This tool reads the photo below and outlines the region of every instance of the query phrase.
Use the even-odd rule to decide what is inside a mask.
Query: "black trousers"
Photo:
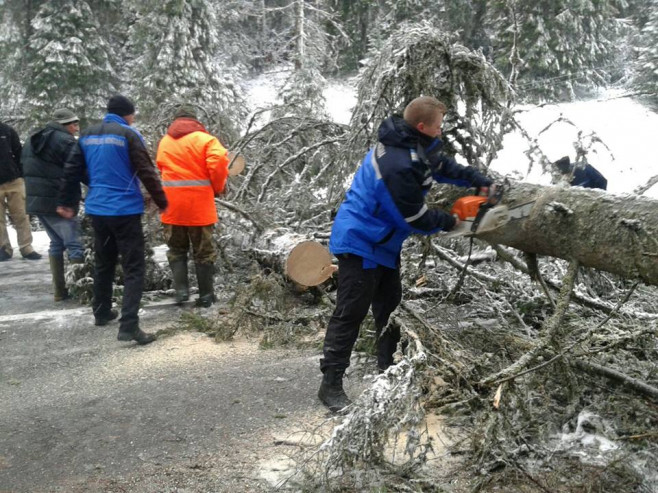
[[[349,366],[352,349],[358,337],[360,326],[371,306],[375,322],[378,345],[378,368],[383,369],[388,368],[393,362],[393,355],[400,338],[400,327],[386,327],[390,315],[401,301],[401,291],[400,270],[381,266],[371,269],[363,269],[363,258],[350,254],[338,255],[339,267],[337,301],[335,310],[330,319],[324,341],[323,352],[324,356],[321,360],[321,369],[324,373],[328,367],[345,369]]]
[[[145,267],[144,246],[144,240],[141,222],[141,215],[115,216],[103,216],[91,215],[92,223],[95,235],[95,258],[94,297],[92,305],[95,316],[101,317],[110,311],[112,301],[113,283],[118,256],[121,255],[121,263],[124,274],[124,289],[120,323],[120,331],[127,332],[135,332],[138,328],[138,313],[143,291]]]

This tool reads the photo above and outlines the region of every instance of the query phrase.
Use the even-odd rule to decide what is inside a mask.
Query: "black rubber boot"
[[[318,397],[323,404],[328,407],[331,412],[338,412],[352,403],[345,393],[343,387],[343,377],[345,369],[327,368],[324,373],[320,388],[318,392]]]
[[[64,260],[63,255],[56,255],[54,256],[49,256],[50,267],[54,292],[54,301],[57,302],[65,300],[69,298],[68,292],[65,284],[64,271]]]
[[[214,264],[210,263],[196,263],[195,265],[197,278],[199,289],[199,297],[196,301],[196,306],[203,307],[210,307],[216,300],[214,293]]]
[[[175,290],[175,300],[178,305],[189,300],[188,270],[187,259],[178,259],[180,260],[170,261],[169,264],[172,271],[173,279],[173,286]]]

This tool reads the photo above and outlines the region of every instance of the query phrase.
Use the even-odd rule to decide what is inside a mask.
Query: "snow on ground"
[[[658,174],[658,159],[655,152],[653,140],[658,133],[658,114],[629,98],[620,97],[618,93],[607,91],[598,99],[534,107],[520,107],[517,116],[519,122],[532,139],[537,139],[541,150],[551,162],[565,155],[575,159],[575,143],[581,130],[583,142],[588,145],[594,136],[604,142],[593,144],[587,161],[597,168],[608,180],[608,191],[614,193],[631,193],[636,187],[646,184],[650,178]],[[491,167],[493,171],[532,183],[548,185],[551,179],[550,174],[543,174],[538,164],[528,173],[529,160],[524,153],[530,145],[519,131],[506,135],[502,148]],[[356,102],[355,83],[353,79],[329,81],[324,93],[328,113],[337,123],[348,124]],[[255,108],[268,106],[277,102],[277,90],[285,82],[288,72],[281,70],[262,74],[247,83],[248,99]],[[643,194],[648,197],[658,198],[658,184]],[[561,117],[562,121],[552,124]]]
[[[608,93],[600,99],[534,107],[517,115],[518,120],[531,138],[536,138],[542,151],[551,162],[567,155],[575,159],[575,143],[578,138],[578,132],[582,130],[582,138],[587,145],[591,140],[588,136],[593,134],[604,142],[595,144],[587,158],[588,162],[599,170],[608,179],[608,191],[614,193],[627,193],[647,183],[650,178],[658,174],[658,161],[653,140],[658,132],[658,114],[629,98],[615,98],[614,93]],[[506,135],[503,144],[503,148],[490,168],[500,173],[514,175],[528,182],[540,184],[550,184],[550,177],[547,173],[542,176],[540,166],[535,166],[528,175],[528,159],[523,153],[530,147],[519,131]],[[643,194],[648,197],[658,198],[658,184]],[[559,117],[564,120],[552,125]]]
[[[258,108],[262,108],[281,103],[277,92],[282,88],[290,74],[290,69],[283,68],[264,73],[246,82],[245,86],[247,94],[247,99],[250,103],[252,111]],[[356,103],[355,86],[354,79],[331,80],[324,91],[326,111],[335,123],[348,124],[350,120],[352,110]]]
[[[50,240],[45,231],[32,231],[32,235],[33,239],[32,244],[33,249],[42,255],[46,255],[50,244]],[[16,232],[12,225],[7,224],[7,231],[13,250],[13,258],[20,258],[20,252],[18,248],[18,244]]]

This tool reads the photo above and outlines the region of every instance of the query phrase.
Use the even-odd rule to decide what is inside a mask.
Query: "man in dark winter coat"
[[[69,109],[59,109],[54,112],[52,121],[29,137],[23,148],[21,161],[24,169],[26,193],[26,207],[28,214],[36,214],[50,239],[49,258],[54,290],[54,300],[57,302],[68,298],[64,275],[64,249],[68,250],[69,263],[84,263],[84,249],[80,240],[80,225],[77,217],[64,218],[57,214],[57,199],[63,181],[64,167],[69,155],[80,156],[79,151],[72,153],[77,144],[74,136],[79,130],[79,118]],[[78,185],[77,191],[78,199],[80,194]]]
[[[553,163],[563,176],[571,178],[569,182],[571,186],[580,186],[585,188],[589,188],[607,190],[607,179],[595,168],[589,164],[584,163],[584,167],[581,163],[572,164],[569,157],[566,156]]]
[[[21,162],[21,144],[17,133],[12,127],[0,122],[0,261],[5,261],[11,259],[13,253],[6,226],[6,212],[8,211],[13,224],[16,229],[19,248],[23,258],[30,260],[39,260],[42,256],[34,251],[32,245],[32,236],[29,218],[25,209],[25,187]]]
[[[441,126],[447,107],[433,97],[421,97],[413,100],[405,109],[403,118],[391,117],[381,123],[376,146],[369,151],[359,168],[334,221],[329,246],[332,253],[338,257],[339,267],[337,302],[326,332],[321,363],[323,377],[318,396],[331,411],[338,411],[350,403],[343,389],[342,380],[362,322],[371,306],[374,317],[378,341],[378,367],[382,372],[393,363],[393,355],[400,338],[399,328],[387,326],[389,316],[401,301],[400,255],[403,242],[411,233],[430,235],[441,230],[450,231],[458,222],[453,216],[439,209],[428,209],[424,197],[434,181],[451,183],[468,187],[488,187],[492,182],[473,168],[461,166],[441,152]]]
[[[124,289],[118,340],[125,341],[134,340],[141,344],[147,344],[154,341],[155,337],[142,331],[139,327],[138,311],[142,296],[145,270],[144,245],[141,217],[144,211],[144,201],[138,181],[142,182],[161,212],[167,208],[167,200],[141,134],[131,126],[134,121],[135,107],[129,99],[121,95],[115,95],[108,100],[107,113],[102,122],[83,131],[78,143],[85,160],[70,158],[65,168],[65,181],[59,202],[58,212],[65,217],[72,217],[77,203],[77,191],[86,169],[89,179],[89,191],[85,201],[85,213],[91,217],[95,236],[95,266],[93,307],[96,325],[105,325],[119,315],[112,308],[112,287],[117,259],[120,253],[124,277]]]

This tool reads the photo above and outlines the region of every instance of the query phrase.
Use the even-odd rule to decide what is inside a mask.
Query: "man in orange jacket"
[[[208,307],[215,301],[213,282],[216,253],[213,241],[213,228],[218,219],[214,197],[223,192],[227,177],[229,160],[227,151],[214,136],[210,135],[205,128],[197,119],[194,107],[186,105],[179,108],[166,134],[159,143],[156,160],[161,173],[162,182],[169,206],[161,215],[168,250],[167,255],[173,276],[176,302],[181,303],[189,299],[187,254],[191,244],[199,289],[199,297],[196,301],[197,306]]]

